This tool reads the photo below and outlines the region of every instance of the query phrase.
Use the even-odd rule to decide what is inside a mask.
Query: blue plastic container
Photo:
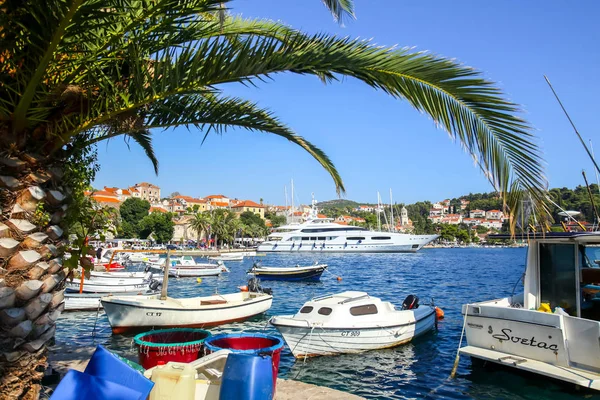
[[[220,391],[220,400],[272,400],[274,389],[272,375],[272,360],[270,356],[266,355],[261,356],[248,354],[233,353],[228,356],[223,373]]]
[[[105,379],[74,370],[69,370],[51,396],[51,400],[105,400],[109,399],[130,400],[143,400],[147,398],[148,394]]]
[[[145,400],[155,384],[146,378],[139,372],[100,345],[98,345],[83,374],[74,370],[70,370],[61,381],[52,395],[51,400],[74,400],[78,399],[97,400],[117,399],[124,400]]]
[[[236,333],[220,334],[207,338],[204,343],[205,347],[205,352],[209,353],[218,351],[224,349],[230,350],[232,353],[252,355],[267,355],[271,356],[272,362],[272,372],[273,388],[275,389],[277,379],[280,357],[283,346],[283,341],[279,336],[267,335],[259,333],[250,333],[240,332]]]

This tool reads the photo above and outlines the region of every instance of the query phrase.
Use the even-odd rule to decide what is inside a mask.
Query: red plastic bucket
[[[188,363],[198,359],[201,356],[204,340],[212,334],[206,330],[190,328],[172,328],[174,329],[155,330],[139,334],[134,337],[134,341],[138,347],[138,356],[140,364],[146,369],[154,367],[160,362],[166,363],[170,361]]]
[[[254,333],[232,333],[230,334],[220,334],[207,338],[204,343],[205,352],[208,354],[224,349],[230,350],[235,353],[259,355],[269,355],[272,359],[272,368],[273,388],[275,389],[280,359],[280,354],[283,348],[283,340],[276,336]]]

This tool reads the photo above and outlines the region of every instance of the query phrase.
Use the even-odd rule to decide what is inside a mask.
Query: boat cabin
[[[527,254],[523,293],[511,297],[468,304],[463,306],[465,329],[468,345],[460,349],[461,354],[531,372],[600,391],[600,232],[557,232],[543,234],[537,233],[518,235],[516,239],[528,240],[529,246]],[[493,235],[497,239],[510,239],[511,235]]]
[[[533,235],[521,235],[523,239],[531,239],[527,256],[527,265],[524,282],[524,293],[522,304],[525,309],[545,310],[546,304],[553,313],[559,306],[570,316],[600,321],[600,233],[570,232],[559,232]]]
[[[384,301],[376,297],[370,297],[367,292],[353,291],[347,291],[341,293],[323,296],[314,298],[304,304],[302,308],[294,316],[295,319],[304,319],[309,320],[314,323],[325,322],[329,325],[333,325],[338,324],[342,326],[347,326],[350,321],[356,321],[351,323],[363,323],[368,320],[385,320],[389,314],[397,311],[395,307],[392,303]]]

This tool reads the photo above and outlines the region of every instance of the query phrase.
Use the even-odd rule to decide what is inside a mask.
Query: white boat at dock
[[[414,296],[410,296],[405,300],[406,308],[399,310],[392,304],[371,296],[364,292],[348,291],[342,293],[315,298],[305,303],[295,315],[273,317],[269,322],[279,330],[295,358],[350,353],[359,353],[364,351],[394,347],[406,343],[434,328],[436,317],[436,309],[431,305],[419,305]]]
[[[126,281],[115,280],[115,282],[84,280],[83,285],[83,293],[104,293],[127,292],[144,292],[149,286],[149,282],[135,283],[129,283]],[[77,293],[80,291],[80,279],[75,278],[71,280],[69,278],[66,282],[66,292]]]
[[[174,257],[170,259],[169,275],[176,277],[193,277],[216,276],[220,275],[223,272],[229,271],[224,264],[220,261],[216,263],[197,263],[192,256],[184,256],[182,257]],[[150,264],[149,268],[160,271],[163,271],[165,265],[161,264]]]
[[[114,334],[119,334],[131,331],[141,331],[145,329],[154,329],[172,327],[211,327],[227,323],[242,321],[265,312],[272,306],[272,295],[256,292],[241,292],[228,294],[216,294],[211,296],[179,299],[168,297],[164,300],[160,300],[160,295],[140,299],[129,296],[118,296],[105,297],[101,300]]]
[[[106,297],[107,293],[65,293],[65,311],[94,311],[103,308],[100,301],[102,297]],[[107,296],[149,296],[157,294],[157,292],[149,289],[147,291],[138,293],[134,292],[119,292],[110,294]]]
[[[460,349],[460,354],[565,382],[589,389],[600,390],[600,285],[600,268],[592,262],[600,256],[600,232],[550,232],[546,233],[529,233],[512,237],[508,235],[495,235],[490,237],[501,239],[520,239],[529,241],[523,293],[509,297],[463,305],[464,328],[468,345]]]
[[[243,261],[244,257],[243,253],[223,253],[217,256],[213,256],[209,257],[209,259],[217,261]]]

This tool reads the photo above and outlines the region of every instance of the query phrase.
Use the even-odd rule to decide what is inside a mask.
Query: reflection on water
[[[524,269],[525,249],[426,249],[414,254],[355,254],[307,255],[269,255],[263,258],[265,266],[309,264],[319,261],[330,264],[320,283],[307,283],[268,281],[263,285],[274,290],[273,307],[266,314],[248,322],[227,325],[210,330],[214,333],[245,330],[277,334],[276,330],[267,324],[271,315],[293,314],[311,297],[348,290],[362,290],[399,306],[408,294],[417,294],[423,303],[433,301],[444,310],[446,318],[439,323],[438,330],[397,348],[358,354],[295,360],[286,346],[282,353],[279,376],[331,387],[369,398],[492,399],[585,399],[600,400],[600,396],[580,394],[534,376],[524,376],[503,370],[471,368],[470,359],[462,358],[456,379],[448,379],[454,361],[462,327],[461,304],[510,295]],[[103,311],[95,312],[63,313],[57,331],[57,344],[85,345],[102,344],[122,354],[135,354],[132,344],[132,336],[113,336]],[[217,278],[204,278],[199,285],[194,278],[170,279],[169,294],[174,297],[189,297],[237,291],[237,286],[245,284],[247,278],[246,271],[251,267],[253,260],[248,258],[242,262],[226,262],[231,271]],[[96,321],[95,338],[91,335]]]

